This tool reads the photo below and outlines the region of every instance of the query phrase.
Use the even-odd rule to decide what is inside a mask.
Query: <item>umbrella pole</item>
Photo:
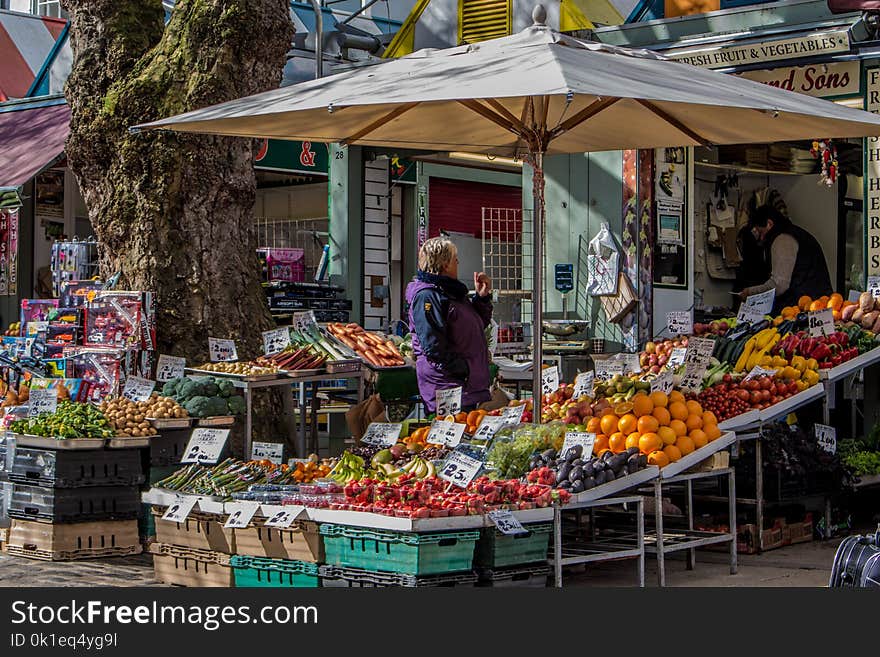
[[[544,190],[543,151],[538,151],[531,154],[533,170],[533,277],[532,295],[533,305],[532,321],[533,343],[532,365],[533,377],[532,385],[533,397],[533,423],[540,423],[542,415],[542,378],[541,374],[542,358],[543,268],[543,256],[544,196]]]

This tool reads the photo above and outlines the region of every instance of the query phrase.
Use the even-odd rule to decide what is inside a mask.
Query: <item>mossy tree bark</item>
[[[102,274],[121,272],[121,287],[155,291],[158,304],[159,349],[164,353],[184,355],[193,361],[207,359],[207,336],[236,339],[241,357],[255,357],[261,348],[261,332],[272,324],[260,283],[253,218],[255,190],[251,140],[155,132],[129,134],[129,126],[278,87],[293,33],[288,0],[179,0],[166,27],[161,0],[62,0],[70,15],[74,64],[65,92],[72,111],[71,132],[65,153],[77,179],[101,248]]]

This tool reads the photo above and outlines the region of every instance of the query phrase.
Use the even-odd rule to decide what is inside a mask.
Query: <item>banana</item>
[[[428,469],[426,464],[424,460],[420,459],[414,472],[415,476],[421,479],[426,477]]]
[[[436,476],[436,468],[432,461],[427,461],[428,471],[427,476],[428,478]]]

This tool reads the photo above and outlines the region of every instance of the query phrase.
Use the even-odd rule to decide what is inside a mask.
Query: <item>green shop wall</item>
[[[330,255],[329,273],[332,281],[345,286],[347,298],[352,301],[351,321],[362,322],[364,271],[362,256],[363,246],[363,213],[364,199],[363,150],[358,146],[344,147],[334,144],[330,148],[328,198],[329,211]]]
[[[553,283],[554,265],[558,263],[573,263],[578,273],[579,237],[583,236],[587,242],[597,234],[603,222],[608,222],[619,241],[622,227],[622,154],[618,150],[598,153],[550,156],[545,158],[545,207],[546,219],[545,240],[545,292],[544,313],[547,318],[562,317],[562,300]],[[600,305],[581,293],[581,301],[575,305],[575,295],[586,283],[586,272],[580,270],[575,290],[568,295],[567,306],[573,318],[576,306],[581,319],[585,313],[592,323],[591,334],[619,344],[623,335],[617,326],[606,322]],[[523,195],[525,216],[530,218],[532,209],[532,168],[525,166],[523,172]],[[531,244],[531,223],[527,219],[523,243]],[[524,279],[531,280],[531,259],[524,266]]]

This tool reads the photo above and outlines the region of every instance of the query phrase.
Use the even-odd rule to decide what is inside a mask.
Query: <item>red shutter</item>
[[[521,188],[508,186],[431,177],[429,187],[429,233],[431,237],[437,236],[441,230],[471,234],[478,238],[482,237],[482,208],[495,208],[522,209],[522,195]]]

